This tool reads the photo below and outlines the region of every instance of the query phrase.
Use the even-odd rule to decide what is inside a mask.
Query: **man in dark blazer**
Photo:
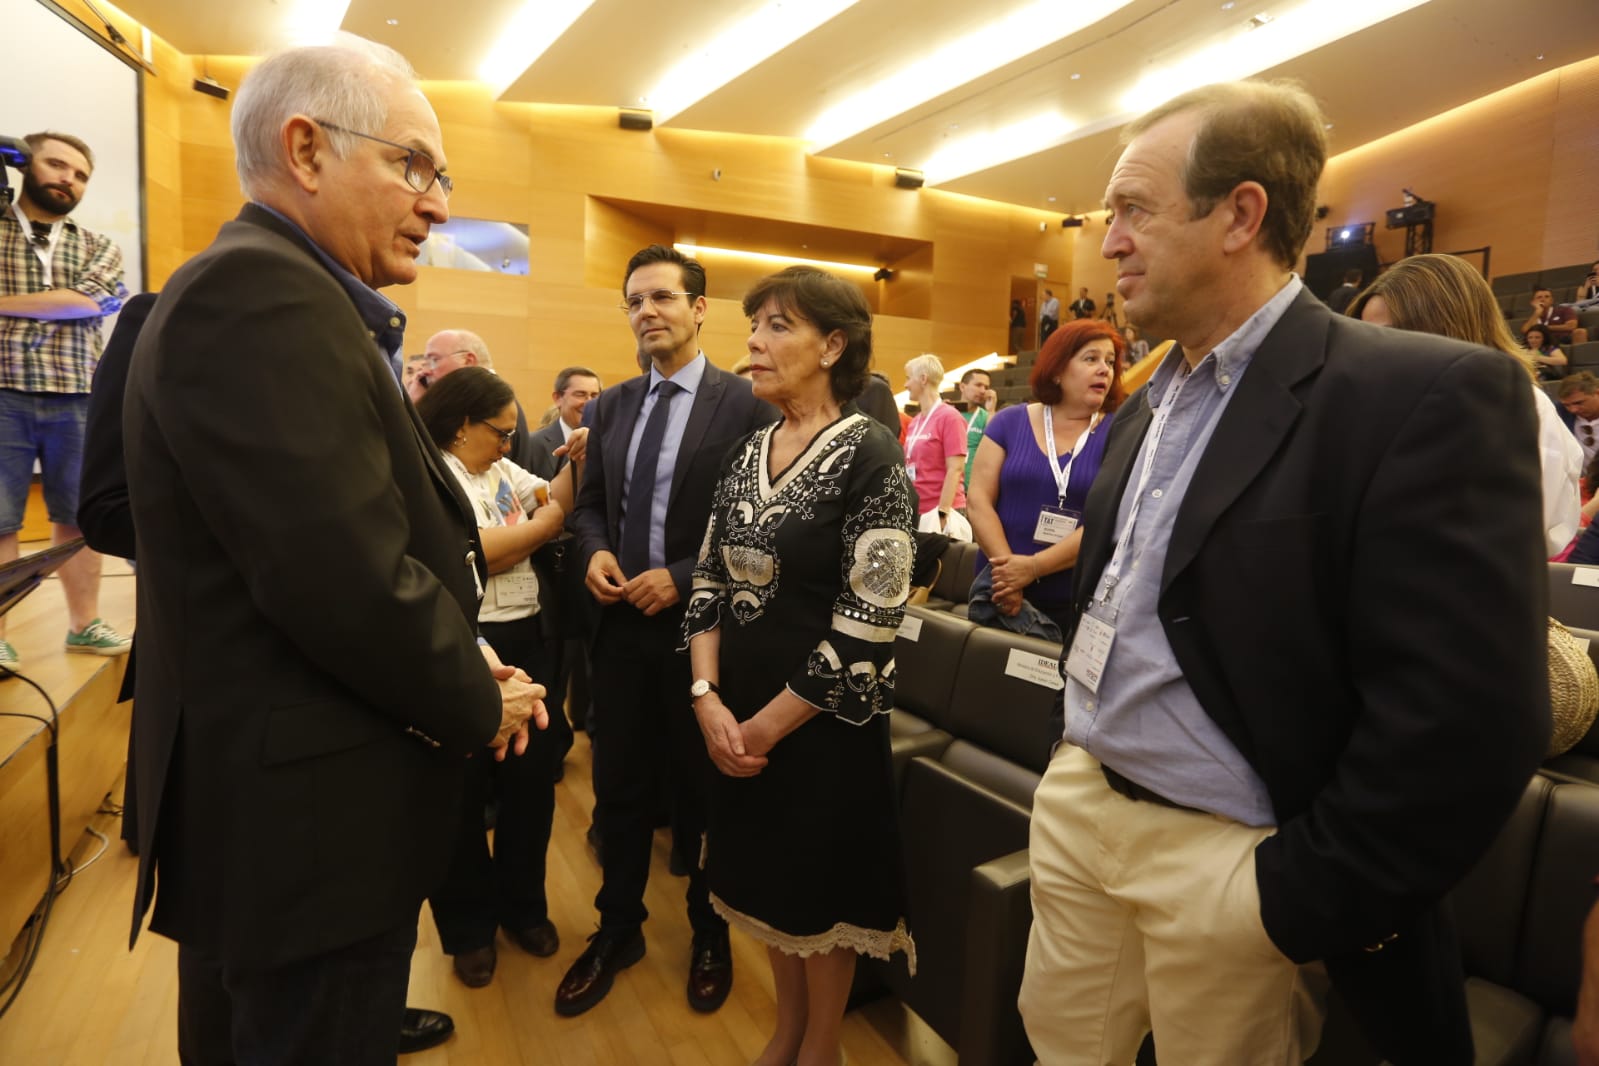
[[[583,366],[569,366],[560,371],[555,380],[552,398],[558,414],[549,424],[531,432],[528,437],[528,445],[524,453],[527,462],[519,465],[552,482],[566,461],[566,453],[556,454],[582,426],[584,409],[601,393],[601,380],[595,372]]]
[[[682,847],[699,840],[704,828],[704,787],[711,768],[690,703],[691,674],[687,656],[680,654],[682,614],[725,456],[735,442],[775,418],[775,410],[755,399],[748,382],[712,366],[698,347],[698,332],[706,310],[704,269],[672,248],[653,245],[632,256],[624,275],[623,306],[649,372],[604,391],[587,411],[591,443],[572,521],[588,588],[603,610],[591,651],[594,691],[594,782],[604,881],[596,899],[601,928],[563,978],[554,1003],[561,1015],[579,1015],[605,998],[617,973],[643,956],[644,899],[661,773],[669,774],[674,796],[674,835]],[[732,966],[726,923],[712,910],[697,856],[691,856],[687,910],[694,931],[687,989],[689,1004],[700,1012],[718,1009],[732,986]]]
[[[240,178],[252,202],[166,284],[134,348],[124,408],[127,472],[138,550],[137,798],[141,861],[132,928],[136,936],[159,878],[151,929],[179,941],[179,1051],[186,1063],[391,1063],[395,1055],[420,904],[448,864],[465,759],[521,746],[540,690],[490,661],[476,641],[474,622],[484,566],[471,513],[400,390],[396,368],[404,317],[376,288],[415,278],[414,260],[431,224],[447,219],[440,127],[402,57],[353,37],[333,47],[295,49],[262,62],[243,82],[232,115]],[[316,86],[341,85],[343,101],[322,99]],[[387,115],[381,127],[363,128],[361,115]]]
[[[1460,953],[1443,897],[1489,847],[1541,757],[1549,735],[1543,549],[1535,415],[1524,370],[1497,352],[1335,317],[1291,274],[1312,224],[1316,184],[1326,157],[1322,115],[1307,94],[1282,86],[1240,82],[1192,91],[1134,122],[1106,193],[1113,217],[1105,242],[1131,322],[1179,342],[1149,383],[1118,410],[1103,464],[1086,503],[1073,626],[1063,663],[1066,732],[1036,793],[1029,841],[1034,919],[1019,1007],[1042,1063],[1131,1061],[1151,1027],[1161,1058],[1188,1064],[1303,1062],[1319,1041],[1328,979],[1375,1050],[1397,1066],[1471,1063]],[[1439,477],[1440,469],[1470,471],[1466,482]]]

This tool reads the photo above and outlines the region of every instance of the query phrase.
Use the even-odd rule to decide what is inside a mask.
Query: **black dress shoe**
[[[400,1054],[419,1052],[436,1046],[444,1042],[454,1031],[453,1019],[443,1012],[407,1007],[402,1020],[398,1050]]]
[[[490,984],[497,964],[497,952],[492,943],[486,947],[458,954],[452,957],[454,971],[460,980],[470,988],[480,988]]]
[[[608,994],[617,973],[642,959],[645,953],[645,942],[641,932],[636,929],[620,932],[603,928],[589,938],[589,945],[568,970],[556,991],[555,1011],[562,1016],[576,1016],[595,1006]]]
[[[507,930],[508,936],[522,949],[537,957],[551,957],[559,950],[559,936],[552,922],[547,920],[536,925],[521,929]]]
[[[722,1006],[729,994],[733,983],[733,971],[728,932],[725,927],[718,930],[696,933],[693,939],[690,970],[687,985],[687,997],[691,1007],[698,1012],[712,1012]]]

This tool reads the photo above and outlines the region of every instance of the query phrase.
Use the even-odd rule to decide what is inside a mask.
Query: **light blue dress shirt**
[[[656,468],[649,539],[649,568],[656,569],[666,567],[664,526],[676,462],[695,396],[703,378],[707,363],[702,351],[669,379],[683,391],[672,400]],[[659,397],[658,385],[665,379],[652,365],[646,396],[634,425],[628,450],[621,496],[622,521],[627,521],[626,508],[637,451],[647,421]]]
[[[1158,419],[1163,403],[1172,404],[1151,462],[1147,453],[1156,434],[1145,434],[1116,518],[1117,549],[1086,613],[1115,627],[1115,637],[1096,693],[1068,676],[1065,690],[1066,738],[1130,780],[1177,803],[1258,827],[1275,825],[1276,818],[1264,783],[1200,704],[1179,668],[1157,613],[1159,588],[1175,519],[1204,451],[1263,339],[1277,323],[1303,286],[1296,275],[1248,320],[1200,361],[1173,394],[1174,379],[1188,368],[1182,353],[1175,347],[1147,385],[1148,404]],[[1130,540],[1122,540],[1147,460],[1151,464]],[[1106,604],[1107,579],[1119,558],[1121,564],[1113,598]]]

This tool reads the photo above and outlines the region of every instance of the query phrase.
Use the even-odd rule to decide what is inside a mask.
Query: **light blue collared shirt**
[[[695,396],[703,378],[707,362],[701,350],[696,358],[677,371],[670,380],[683,391],[672,400],[656,467],[648,550],[650,569],[666,567],[664,526],[676,462]],[[659,384],[666,379],[652,366],[646,396],[634,425],[627,455],[621,498],[622,521],[627,521],[626,508],[637,451],[647,421],[659,397]]]
[[[406,318],[404,313],[398,306],[362,281],[334,259],[294,221],[272,207],[257,201],[254,205],[273,215],[303,237],[349,295],[369,334],[378,345],[398,384],[402,379],[402,362],[401,355]]]
[[[1121,544],[1154,433],[1145,434],[1115,520],[1119,548],[1107,568],[1107,576],[1121,560],[1119,579],[1109,606],[1104,575],[1086,612],[1114,626],[1116,635],[1096,694],[1069,676],[1065,688],[1066,738],[1129,779],[1177,803],[1221,815],[1251,826],[1272,826],[1277,822],[1265,784],[1200,704],[1177,664],[1156,609],[1174,521],[1205,449],[1260,345],[1304,286],[1297,276],[1199,363],[1173,395],[1167,392],[1188,364],[1176,348],[1148,382],[1146,397],[1157,418],[1164,403],[1172,404],[1155,451],[1130,540]]]

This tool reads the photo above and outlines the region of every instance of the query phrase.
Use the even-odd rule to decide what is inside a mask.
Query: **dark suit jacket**
[[[712,494],[731,446],[755,429],[776,420],[776,409],[754,397],[749,382],[707,363],[679,448],[664,525],[667,563],[682,602],[688,599],[692,575],[710,516]],[[591,428],[584,478],[575,504],[572,526],[579,543],[579,561],[584,573],[596,550],[619,551],[620,542],[621,497],[628,446],[651,379],[647,372],[606,390],[585,409],[585,421]]]
[[[177,271],[161,294],[135,348],[124,407],[127,471],[137,534],[139,640],[137,786],[141,861],[133,934],[160,877],[152,929],[239,966],[271,966],[308,958],[415,920],[421,900],[442,878],[454,839],[465,755],[490,742],[501,718],[499,693],[475,645],[476,581],[482,557],[470,511],[343,289],[301,236],[270,213],[249,204],[208,249]]]
[[[1281,827],[1255,853],[1264,925],[1281,952],[1296,961],[1325,960],[1332,979],[1370,1039],[1394,1063],[1471,1062],[1458,949],[1442,898],[1489,846],[1542,756],[1550,729],[1545,645],[1546,591],[1535,414],[1525,370],[1501,354],[1439,338],[1340,319],[1304,291],[1263,342],[1216,430],[1175,520],[1157,608],[1171,648],[1201,704],[1264,780]],[[1152,416],[1142,389],[1118,411],[1100,473],[1087,499],[1076,596],[1080,614],[1114,549],[1117,508]]]
[[[554,451],[565,443],[558,417],[547,425],[528,434],[523,452],[527,462],[519,464],[532,473],[547,480],[553,479],[566,461],[564,456],[555,456]]]

